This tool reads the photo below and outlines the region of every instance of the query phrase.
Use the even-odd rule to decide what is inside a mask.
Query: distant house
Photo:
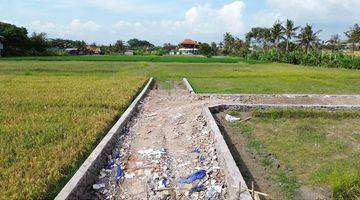
[[[77,48],[68,48],[64,49],[65,52],[71,55],[78,55],[79,53],[79,49]]]
[[[4,47],[3,43],[4,39],[4,37],[2,36],[0,36],[0,58],[2,56]]]
[[[125,55],[131,56],[134,55],[134,51],[132,50],[128,50],[124,52],[124,56]]]
[[[199,50],[198,48],[200,43],[197,41],[190,39],[185,39],[178,45],[178,49],[174,51],[170,52],[170,54],[175,55],[193,55],[197,54]]]
[[[88,45],[85,46],[79,49],[79,53],[77,54],[84,55],[98,55],[102,54],[102,52],[100,48]]]

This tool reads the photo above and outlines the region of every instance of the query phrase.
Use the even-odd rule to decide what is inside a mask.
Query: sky
[[[343,32],[356,23],[360,23],[360,0],[215,0],[107,0],[12,0],[0,0],[0,21],[25,27],[31,32],[46,32],[49,38],[59,38],[79,40],[84,40],[89,43],[106,44],[115,43],[116,39],[126,41],[132,38],[137,38],[147,40],[157,45],[168,43],[177,44],[185,38],[189,38],[203,42],[221,42],[225,32],[229,32],[241,38],[253,27],[258,26],[269,27],[273,25],[276,20],[284,21],[286,19],[294,20],[296,25],[303,26],[308,23],[314,26],[316,30],[322,30],[320,37],[325,40],[334,34],[339,34],[344,38]]]

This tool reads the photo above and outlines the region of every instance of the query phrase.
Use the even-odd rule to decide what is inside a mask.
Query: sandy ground
[[[101,170],[97,183],[93,186],[98,195],[99,199],[227,199],[227,185],[222,170],[219,165],[213,139],[202,113],[202,106],[232,103],[281,104],[313,104],[336,105],[346,104],[351,105],[360,105],[360,98],[336,97],[314,97],[308,96],[290,97],[230,96],[221,96],[217,95],[205,96],[190,95],[180,84],[175,84],[174,88],[170,90],[153,89],[141,103],[138,114],[132,119],[124,133],[119,139],[119,145],[114,148],[114,154],[109,156],[108,166]],[[196,172],[200,175],[198,180],[185,179]],[[201,176],[202,172],[206,172],[205,177]]]

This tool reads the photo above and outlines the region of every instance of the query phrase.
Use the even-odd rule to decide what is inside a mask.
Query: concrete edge
[[[203,107],[203,112],[207,120],[207,122],[213,134],[215,141],[215,145],[218,155],[219,159],[219,163],[221,163],[224,167],[224,172],[227,180],[229,197],[231,200],[235,200],[239,199],[239,183],[241,183],[241,191],[248,189],[245,181],[239,169],[236,164],[235,160],[234,160],[230,151],[214,118],[208,107]],[[253,200],[249,191],[245,191],[240,194],[240,199],[245,200]]]
[[[196,93],[198,95],[204,97],[214,96],[221,97],[252,97],[250,96],[257,97],[269,98],[280,97],[286,97],[290,98],[303,97],[310,97],[314,98],[318,97],[319,98],[360,98],[360,95],[350,95],[338,94],[340,95],[334,94],[244,94],[246,93],[242,94],[241,93],[237,94],[228,94],[210,93]],[[187,78],[183,78],[183,81],[187,88],[190,93],[195,93],[191,85]]]
[[[323,109],[340,110],[340,109],[344,110],[360,109],[360,105],[331,105],[311,104],[302,105],[300,104],[243,104],[236,103],[232,104],[221,104],[210,106],[209,109],[214,112],[217,112],[231,108],[263,108],[261,109],[270,108],[304,108]]]
[[[187,90],[188,90],[190,94],[195,94],[195,92],[192,87],[190,83],[188,82],[187,78],[183,78],[183,82],[187,88]]]
[[[100,169],[96,169],[103,164],[98,164],[101,163],[106,162],[107,152],[111,151],[114,146],[110,145],[115,143],[116,138],[115,136],[119,134],[124,126],[136,110],[136,108],[139,103],[144,97],[147,92],[154,81],[155,80],[151,77],[141,92],[126,110],[115,124],[109,131],[84,162],[73,176],[58,194],[55,198],[55,200],[78,199],[84,189],[93,183],[89,182],[98,174]]]
[[[210,96],[217,97],[253,97],[272,98],[278,98],[282,97],[293,98],[303,97],[320,98],[360,98],[360,95],[346,95],[338,94],[340,95],[332,94],[226,94],[208,93],[200,93],[199,96],[206,97],[212,97]]]

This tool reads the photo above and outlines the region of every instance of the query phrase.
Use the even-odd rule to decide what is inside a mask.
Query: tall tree
[[[280,40],[283,36],[284,34],[284,30],[280,21],[276,21],[270,31],[271,33],[272,40],[274,41],[275,47],[277,50],[278,48],[278,46],[280,42]]]
[[[288,53],[289,49],[289,44],[291,39],[295,36],[296,36],[296,31],[301,27],[297,26],[295,28],[293,21],[288,19],[285,24],[284,31],[286,43],[286,50]]]
[[[228,32],[224,34],[224,53],[227,54],[231,54],[233,51],[234,44],[235,42],[235,38]]]
[[[114,46],[114,51],[118,53],[122,53],[125,52],[126,48],[125,43],[121,40],[117,40]]]
[[[218,49],[219,51],[218,45],[214,42],[211,43],[211,47],[212,53],[210,54],[215,55],[219,54],[218,53]]]
[[[312,47],[313,49],[314,45],[316,45],[319,40],[318,35],[321,31],[322,30],[316,31],[314,31],[312,25],[307,24],[303,29],[302,27],[300,34],[296,37],[298,37],[298,42],[299,42],[301,46],[303,46],[306,52],[309,52]]]
[[[0,31],[2,32],[4,48],[4,56],[21,56],[27,54],[27,51],[29,47],[30,42],[28,37],[27,35],[28,33],[26,28],[22,27],[18,27],[14,25],[6,23],[0,22]]]
[[[355,51],[356,45],[354,44],[359,43],[360,43],[360,26],[357,24],[356,24],[352,27],[349,28],[351,29],[344,33],[348,38],[348,42],[351,43],[352,43],[352,47],[353,51]]]
[[[211,46],[207,43],[200,43],[199,46],[199,53],[207,57],[211,57],[212,55],[212,50]]]
[[[49,43],[47,39],[46,33],[38,33],[34,32],[31,36],[30,39],[31,45],[30,49],[34,52],[35,52],[39,55],[43,55],[46,54],[47,48],[49,47]]]

